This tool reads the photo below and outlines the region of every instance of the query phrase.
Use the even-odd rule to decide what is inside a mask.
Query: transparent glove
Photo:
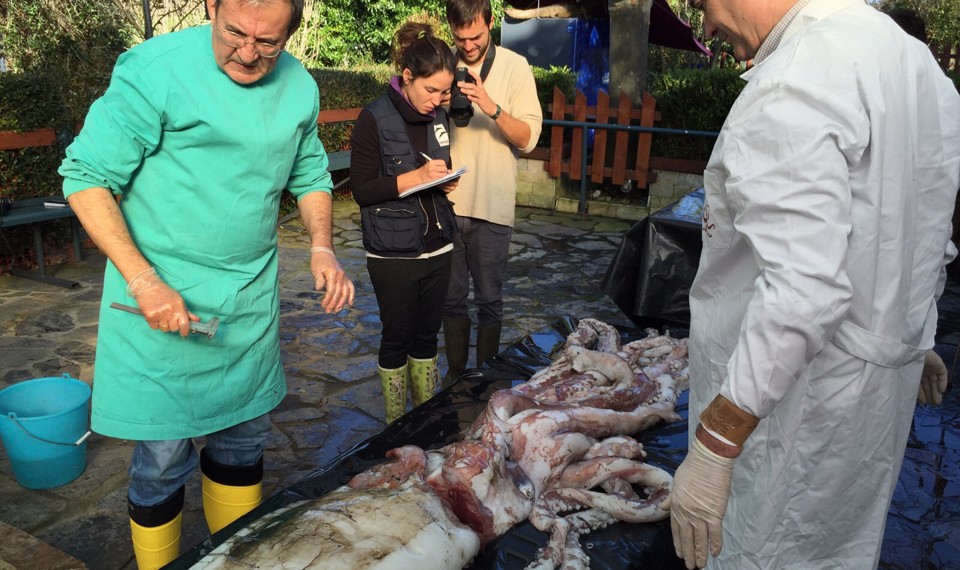
[[[353,306],[355,294],[355,287],[338,262],[332,249],[319,247],[311,249],[311,271],[315,280],[315,291],[326,290],[321,302],[321,306],[328,314],[340,312],[346,305]]]
[[[931,404],[938,405],[942,403],[942,395],[946,390],[948,383],[947,369],[944,363],[937,353],[932,350],[928,350],[925,355],[924,360],[924,365],[918,395],[918,402],[922,404]]]
[[[693,438],[687,456],[676,472],[670,496],[663,506],[671,510],[671,523],[674,546],[679,558],[683,558],[687,569],[702,568],[707,564],[708,551],[715,556],[722,550],[722,521],[727,505],[735,459],[724,458],[707,449],[697,438]]]
[[[200,317],[188,311],[184,301],[178,292],[171,288],[159,277],[154,269],[150,268],[139,273],[129,281],[127,288],[127,294],[134,298],[150,328],[164,332],[178,333],[182,337],[187,337],[190,333],[190,321],[198,322]]]

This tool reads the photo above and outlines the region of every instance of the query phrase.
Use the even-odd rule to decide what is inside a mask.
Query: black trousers
[[[444,306],[450,279],[452,255],[448,252],[431,258],[419,259],[409,259],[367,258],[367,267],[378,303],[382,328],[382,335],[379,353],[379,365],[387,370],[405,366],[408,356],[419,359],[429,359],[437,355],[438,334],[441,327]]]

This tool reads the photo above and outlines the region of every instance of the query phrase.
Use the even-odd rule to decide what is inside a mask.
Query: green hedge
[[[346,69],[319,69],[311,70],[312,75],[318,83],[321,97],[321,109],[325,110],[363,107],[382,93],[392,74],[392,67],[385,65],[370,65],[365,67]],[[539,100],[546,117],[553,97],[553,90],[556,85],[569,99],[573,98],[575,77],[569,69],[554,67],[548,69],[533,67]],[[327,150],[334,151],[348,149],[350,125],[327,125],[320,128],[320,136]],[[545,142],[542,135],[541,143]]]
[[[655,75],[651,83],[651,91],[657,100],[662,119],[659,127],[718,131],[729,108],[742,86],[737,70],[687,70]],[[0,130],[27,131],[50,126],[65,134],[69,133],[68,124],[75,118],[66,109],[62,93],[66,91],[54,76],[38,73],[0,73]],[[0,152],[0,192],[16,199],[52,194],[59,191],[60,179],[56,172],[63,156],[63,144],[51,147]],[[382,93],[392,73],[388,65],[369,65],[350,69],[328,68],[310,70],[319,86],[322,110],[362,107]],[[680,135],[655,135],[653,142],[653,155],[680,158],[707,159],[715,139]],[[537,83],[538,96],[546,117],[556,86],[572,101],[575,76],[568,68],[535,68],[533,72]],[[320,136],[327,151],[334,152],[348,148],[352,123],[320,127]],[[538,145],[549,146],[550,130],[545,128]],[[291,200],[283,200],[284,213],[296,207]],[[346,176],[345,171],[335,174],[337,181]]]
[[[53,74],[37,72],[0,73],[0,130],[27,131],[64,123],[66,115],[62,94],[59,88],[59,82]]]
[[[551,118],[550,106],[553,101],[554,87],[559,88],[569,102],[574,100],[576,90],[575,86],[576,78],[574,73],[567,67],[552,67],[548,69],[532,67],[537,89],[538,97],[544,118]],[[550,128],[543,128],[536,146],[545,147],[550,147]]]
[[[69,133],[68,120],[59,81],[51,74],[35,72],[9,73],[0,73],[0,130],[11,131],[30,131],[50,126],[59,132]],[[0,151],[0,195],[16,198],[25,198],[52,194],[59,189],[60,179],[56,172],[62,157],[60,146],[47,147],[16,150]]]
[[[317,82],[320,93],[321,110],[330,110],[363,107],[383,93],[391,75],[391,68],[387,65],[369,65],[348,69],[330,68],[309,70]],[[348,149],[350,133],[352,129],[352,123],[333,125],[322,125],[319,129],[319,135],[327,151],[331,152]]]
[[[649,89],[656,100],[662,118],[658,126],[664,128],[709,131],[719,131],[733,103],[746,83],[740,77],[741,71],[734,69],[688,69],[670,71],[654,76]],[[664,157],[707,160],[716,140],[712,137],[685,135],[658,135],[653,136],[652,155]]]
[[[960,91],[960,71],[955,71],[953,72],[947,72],[947,76],[952,79],[959,93]]]
[[[650,86],[662,116],[661,127],[717,131],[742,85],[736,70],[686,70],[655,75]],[[27,131],[49,126],[65,134],[76,119],[66,108],[63,93],[67,91],[53,75],[34,72],[0,74],[0,130]],[[15,198],[25,198],[58,192],[60,182],[56,172],[62,157],[62,145],[54,147],[0,152],[0,191]],[[322,110],[363,107],[382,93],[392,73],[388,65],[371,65],[347,69],[315,69],[310,72],[319,85]],[[654,139],[654,155],[681,158],[707,158],[714,140],[697,137],[656,135]],[[568,68],[535,68],[533,72],[537,83],[538,97],[547,117],[555,86],[565,93],[569,100],[573,98],[575,77]],[[351,124],[321,126],[319,135],[330,152],[348,148]],[[539,145],[549,145],[549,129],[544,129]],[[88,95],[91,103],[96,93]]]

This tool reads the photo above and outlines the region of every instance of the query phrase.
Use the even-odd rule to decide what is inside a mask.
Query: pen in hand
[[[422,151],[418,153],[428,162],[426,163],[428,163],[434,160],[440,160],[438,159],[434,159]],[[446,172],[448,173],[451,171],[447,167]]]

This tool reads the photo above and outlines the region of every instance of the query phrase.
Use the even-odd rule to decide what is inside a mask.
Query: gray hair
[[[289,3],[291,7],[291,18],[287,30],[288,37],[294,33],[299,27],[302,21],[304,6],[304,0],[282,0]],[[254,5],[270,3],[277,0],[238,0],[238,4],[252,4]],[[218,10],[223,0],[216,0],[215,5],[215,10]]]

